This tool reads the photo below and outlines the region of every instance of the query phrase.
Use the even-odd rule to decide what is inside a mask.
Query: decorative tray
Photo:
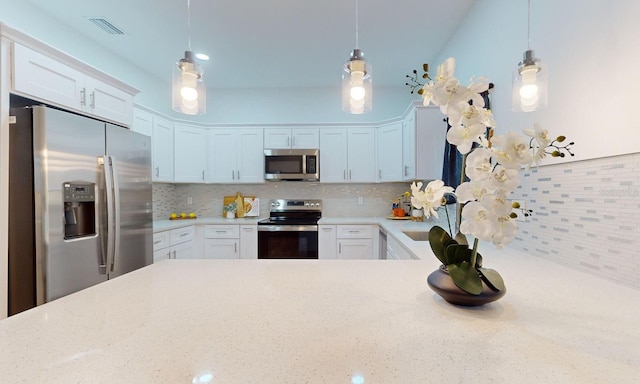
[[[171,217],[168,219],[173,220],[184,220],[193,219],[197,219],[197,217],[179,217],[171,218]]]
[[[410,220],[411,218],[411,216],[405,216],[401,217],[395,216],[386,216],[386,219],[393,220]]]

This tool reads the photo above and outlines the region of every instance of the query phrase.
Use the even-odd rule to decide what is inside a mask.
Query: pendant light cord
[[[358,15],[358,8],[359,10],[358,4],[358,0],[356,0],[356,18],[355,22],[356,32],[356,41],[355,48],[358,49],[359,49],[359,44],[358,27],[359,22]]]
[[[187,27],[188,25],[188,47],[189,51],[192,51],[191,46],[191,26],[190,7],[190,0],[187,0],[188,10]]]
[[[528,11],[527,30],[527,49],[530,50],[530,22],[531,14],[530,10],[531,0],[528,0]]]

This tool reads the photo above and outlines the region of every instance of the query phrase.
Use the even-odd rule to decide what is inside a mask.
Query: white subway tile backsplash
[[[520,230],[511,246],[550,260],[592,273],[640,290],[640,153],[626,155],[553,165],[543,166],[522,172],[522,184],[512,197],[525,201],[526,207],[533,210],[533,214],[525,223],[518,222]]]

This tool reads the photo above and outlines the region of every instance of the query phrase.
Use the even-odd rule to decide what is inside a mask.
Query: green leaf
[[[429,240],[430,246],[432,250],[435,255],[442,263],[446,265],[445,247],[448,242],[452,240],[448,233],[440,227],[434,225],[429,232]]]
[[[452,244],[447,246],[445,250],[445,262],[444,264],[448,266],[452,264],[459,264],[465,262],[469,263],[471,254],[471,250],[465,245],[456,244]]]
[[[478,268],[478,270],[481,274],[481,277],[488,286],[495,291],[502,291],[507,290],[503,280],[501,276],[497,271],[490,269],[482,268]]]
[[[456,286],[468,293],[474,295],[479,295],[482,291],[482,281],[476,269],[472,267],[470,263],[466,262],[458,264],[447,265],[447,267],[449,274]]]
[[[469,245],[468,241],[465,235],[460,232],[458,232],[455,236],[455,238],[454,238],[457,242],[459,244]]]

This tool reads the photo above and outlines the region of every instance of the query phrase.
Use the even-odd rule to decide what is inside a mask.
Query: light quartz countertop
[[[0,382],[15,383],[322,383],[537,383],[631,383],[640,381],[640,292],[550,262],[511,251],[485,253],[485,265],[501,271],[509,291],[500,301],[475,309],[452,306],[433,293],[426,284],[426,276],[438,266],[437,260],[165,260],[0,321]]]

